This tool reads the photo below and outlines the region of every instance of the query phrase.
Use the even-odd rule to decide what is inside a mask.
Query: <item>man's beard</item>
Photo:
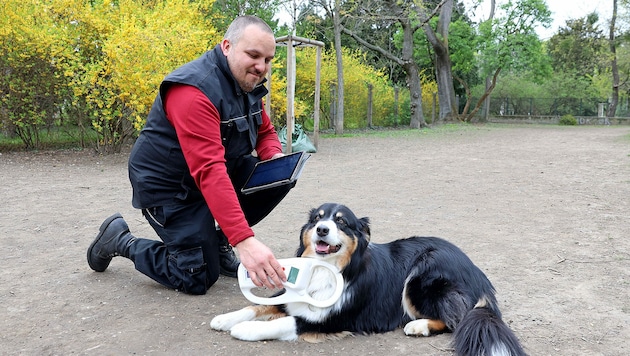
[[[243,91],[250,93],[252,90],[263,80],[259,79],[255,81],[251,80],[246,80],[238,81],[239,85]]]
[[[248,93],[252,91],[256,86],[259,83],[245,82],[240,82],[239,85],[243,91]]]

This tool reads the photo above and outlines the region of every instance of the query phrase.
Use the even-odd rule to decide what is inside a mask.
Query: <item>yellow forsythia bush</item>
[[[8,112],[17,113],[10,118],[15,124],[29,120],[34,126],[44,124],[43,118],[86,115],[99,136],[98,147],[106,151],[116,150],[125,139],[141,129],[156,94],[158,85],[165,75],[178,66],[195,58],[221,40],[209,16],[213,0],[168,0],[5,0],[0,17],[0,67],[6,75],[0,82],[0,89],[10,94],[0,104],[0,113]],[[32,97],[42,98],[37,92],[37,88],[46,88],[45,93],[52,93],[56,113],[46,109]],[[32,105],[22,105],[22,113],[17,104],[31,101]],[[47,86],[43,86],[39,77],[45,77]]]
[[[396,104],[395,100],[394,87],[383,71],[379,71],[368,65],[363,52],[346,49],[342,50],[343,60],[344,82],[344,128],[365,128],[367,124],[366,118],[368,105],[368,84],[372,85],[372,100],[373,126],[385,126],[390,124],[389,120],[395,111]],[[296,49],[296,102],[300,110],[296,110],[296,121],[305,123],[308,128],[308,123],[312,116],[314,99],[316,71],[316,49],[311,47]],[[322,51],[322,58],[320,79],[321,83],[320,101],[322,123],[320,127],[325,128],[329,125],[330,115],[330,109],[336,99],[332,97],[332,92],[331,88],[336,86],[337,80],[336,57],[334,51]],[[408,91],[403,88],[400,92],[398,101],[399,113],[403,112],[402,108],[408,101]]]

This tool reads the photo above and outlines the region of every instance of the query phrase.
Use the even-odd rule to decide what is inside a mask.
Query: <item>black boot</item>
[[[237,277],[237,273],[238,267],[240,263],[227,239],[227,238],[221,230],[217,230],[217,234],[219,238],[219,251],[220,273],[225,276],[234,278]]]
[[[123,256],[129,258],[129,251],[130,245],[135,241],[135,237],[130,232],[127,224],[118,212],[105,220],[99,228],[99,233],[87,250],[87,260],[89,265],[94,271],[101,272],[106,270],[113,257],[118,256]]]

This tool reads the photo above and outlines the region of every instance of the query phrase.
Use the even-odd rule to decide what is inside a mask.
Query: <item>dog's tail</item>
[[[486,299],[481,299],[474,308],[467,313],[454,330],[453,337],[454,347],[456,355],[477,356],[522,356],[526,355],[518,339],[503,320],[489,307]]]

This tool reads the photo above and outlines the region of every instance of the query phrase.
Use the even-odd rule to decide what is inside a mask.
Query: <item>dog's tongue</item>
[[[319,241],[316,246],[316,252],[320,254],[328,254],[330,251],[330,245],[322,241]]]

